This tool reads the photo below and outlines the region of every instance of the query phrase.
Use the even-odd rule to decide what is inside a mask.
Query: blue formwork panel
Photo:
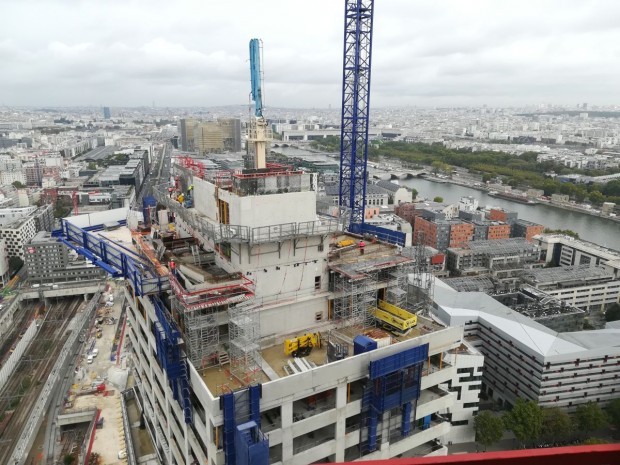
[[[411,402],[406,402],[402,407],[402,417],[401,432],[402,436],[406,436],[410,434],[411,428],[411,414],[412,406]]]
[[[351,232],[362,235],[367,234],[377,237],[379,240],[393,244],[404,246],[406,242],[406,234],[402,232],[393,230],[378,226],[371,225],[366,223],[351,225],[350,230]]]
[[[377,341],[367,336],[363,335],[356,335],[353,342],[354,346],[354,355],[356,355],[367,352],[377,349]]]
[[[369,371],[370,379],[372,380],[384,376],[420,362],[426,360],[428,357],[428,343],[423,345],[409,349],[375,361],[370,362]]]
[[[371,409],[370,414],[368,420],[368,447],[369,451],[375,451],[377,448],[377,434],[378,420],[378,416],[377,412]]]
[[[144,223],[146,224],[150,224],[150,210],[157,207],[157,200],[152,196],[147,196],[143,198],[143,213]]]
[[[261,432],[258,426],[253,420],[236,426],[235,443],[235,449],[236,465],[269,465],[269,441]]]
[[[259,429],[261,425],[260,404],[260,400],[262,393],[262,385],[258,384],[249,387],[250,413],[250,419],[256,423]]]
[[[234,397],[233,393],[226,393],[221,396],[221,400],[223,413],[223,446],[225,457],[225,461],[226,465],[235,465],[236,461],[235,438],[236,422],[234,404]]]

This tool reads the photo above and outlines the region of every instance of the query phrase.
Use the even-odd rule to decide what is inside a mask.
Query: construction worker
[[[360,251],[360,255],[364,255],[365,247],[366,245],[364,241],[363,240],[358,243],[358,247]]]
[[[185,198],[183,193],[182,193],[177,197],[177,201],[182,204],[183,204]]]

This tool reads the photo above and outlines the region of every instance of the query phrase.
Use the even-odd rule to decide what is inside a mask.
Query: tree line
[[[518,399],[513,409],[501,416],[489,411],[480,411],[474,421],[477,442],[486,448],[499,441],[502,437],[505,431],[511,431],[519,442],[523,445],[529,444],[534,446],[538,443],[561,443],[576,438],[585,443],[603,443],[607,441],[596,438],[591,438],[591,434],[610,425],[620,429],[620,399],[612,400],[605,413],[597,403],[591,402],[578,406],[575,412],[572,416],[559,408],[542,408],[535,402]]]
[[[469,149],[449,149],[438,143],[430,144],[389,141],[369,145],[368,154],[369,160],[377,160],[381,157],[391,158],[418,165],[432,166],[435,171],[452,166],[458,166],[483,176],[483,182],[498,177],[513,187],[526,187],[544,190],[544,195],[564,194],[579,202],[588,200],[597,206],[605,202],[620,204],[620,179],[603,184],[589,184],[565,182],[549,177],[545,173],[553,172],[558,175],[573,174],[581,174],[589,176],[597,176],[620,171],[615,169],[605,171],[570,168],[552,161],[537,162],[537,152],[527,152],[520,155],[491,151],[479,151],[473,152]],[[340,138],[335,136],[329,136],[324,139],[310,142],[313,148],[332,152],[340,151]]]

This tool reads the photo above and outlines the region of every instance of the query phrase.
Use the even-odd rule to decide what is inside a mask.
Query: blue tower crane
[[[344,50],[341,131],[339,205],[350,210],[349,231],[360,233],[363,226],[366,194],[369,110],[372,46],[372,31],[374,0],[345,0]]]
[[[367,165],[372,46],[372,31],[374,8],[374,0],[345,0],[344,44],[341,131],[339,207],[349,215],[348,230],[353,233],[362,234],[370,234],[388,242],[405,245],[405,234],[365,223],[366,192],[368,178]]]

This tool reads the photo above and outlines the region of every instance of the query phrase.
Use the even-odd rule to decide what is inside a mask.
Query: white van
[[[87,358],[87,362],[88,364],[92,364],[94,359],[93,355],[88,355]]]
[[[99,351],[98,348],[94,348],[92,351],[92,355],[93,357],[97,357]]]

